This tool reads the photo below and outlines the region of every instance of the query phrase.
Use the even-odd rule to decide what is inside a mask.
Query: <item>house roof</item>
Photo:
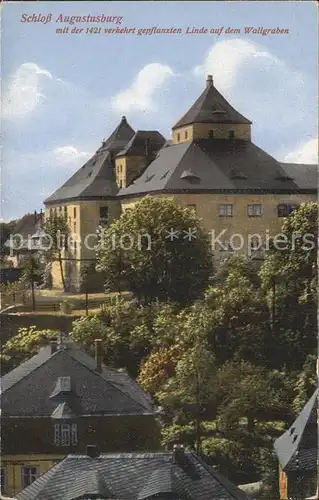
[[[17,495],[17,500],[73,500],[81,498],[111,498],[119,500],[142,500],[156,496],[160,499],[168,498],[194,500],[210,500],[214,498],[222,500],[249,500],[249,496],[212,469],[198,456],[192,452],[185,452],[185,459],[182,464],[173,460],[173,454],[169,452],[157,452],[155,453],[129,453],[103,454],[94,458],[82,455],[70,455],[65,459],[43,475]]]
[[[318,435],[317,424],[318,390],[317,389],[302,410],[294,422],[286,432],[275,441],[274,448],[280,464],[284,471],[299,470],[316,470],[317,466]]]
[[[306,191],[316,192],[317,186],[317,165],[296,166],[292,164],[285,164],[281,163],[250,141],[218,139],[201,139],[199,140],[186,142],[162,148],[154,159],[139,178],[126,188],[122,188],[118,193],[119,197],[142,195],[159,192],[198,192],[265,192],[294,193]]]
[[[114,197],[118,191],[112,159],[131,139],[134,135],[134,131],[124,116],[121,121],[109,138],[105,140],[95,154],[57,190],[43,202],[47,205],[74,200],[101,199],[105,199]]]
[[[206,83],[206,87],[200,96],[181,119],[173,126],[173,130],[180,127],[195,123],[205,123],[244,124],[249,124],[253,123],[250,121],[233,108],[230,104],[219,92],[214,85],[212,77],[209,75]]]
[[[1,378],[1,405],[3,417],[22,416],[38,416],[57,418],[62,415],[67,418],[72,415],[83,416],[91,415],[152,414],[156,412],[150,398],[127,373],[114,370],[103,365],[101,374],[97,371],[95,359],[89,356],[74,343],[66,341],[51,355],[51,346],[43,347],[38,354],[25,362]],[[62,395],[56,392],[57,381],[62,377],[71,377],[71,391],[63,391]]]
[[[157,152],[165,144],[166,140],[158,131],[146,131],[138,130],[132,138],[126,145],[117,155],[117,157],[128,156],[145,156]]]

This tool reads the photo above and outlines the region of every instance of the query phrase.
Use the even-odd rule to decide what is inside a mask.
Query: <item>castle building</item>
[[[94,262],[95,252],[93,247],[94,233],[100,223],[109,224],[144,196],[173,197],[180,205],[195,210],[207,230],[212,231],[222,245],[217,244],[212,248],[214,260],[218,261],[231,251],[237,250],[261,258],[263,251],[258,238],[265,244],[264,240],[280,232],[284,220],[300,203],[317,200],[317,166],[286,163],[281,163],[253,143],[251,139],[252,122],[234,109],[215,87],[212,76],[208,75],[204,91],[182,118],[172,128],[172,141],[166,141],[160,133],[155,131],[134,131],[123,116],[119,125],[88,162],[82,167],[60,188],[44,202],[47,217],[55,213],[64,214],[68,221],[70,229],[79,241],[65,262],[72,286],[76,288],[81,267],[87,261]],[[57,262],[53,269],[53,279],[56,287],[61,285]],[[84,240],[90,233],[90,249]],[[259,235],[254,244],[253,234]]]
[[[39,353],[6,374],[1,379],[1,494],[15,495],[71,453],[85,453],[88,440],[93,445],[98,445],[101,452],[114,452],[152,451],[159,448],[159,430],[156,419],[157,410],[149,397],[126,372],[118,371],[105,366],[102,361],[101,341],[96,340],[96,354],[95,359],[80,349],[78,345],[66,339],[61,343],[52,340],[51,344],[40,349]]]

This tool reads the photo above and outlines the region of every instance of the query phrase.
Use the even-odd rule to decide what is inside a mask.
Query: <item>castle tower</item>
[[[214,85],[213,79],[212,75],[207,75],[206,87],[199,97],[186,113],[173,127],[173,143],[175,144],[198,139],[205,139],[209,138],[216,139],[239,139],[251,141],[251,122],[237,111],[231,105],[221,94]]]

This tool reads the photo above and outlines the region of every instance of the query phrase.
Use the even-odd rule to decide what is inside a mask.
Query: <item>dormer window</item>
[[[229,133],[229,139],[234,139],[235,137],[235,131],[234,130],[230,130]]]
[[[60,377],[60,381],[61,391],[64,392],[70,392],[71,390],[71,377],[69,376],[63,376],[65,377]]]

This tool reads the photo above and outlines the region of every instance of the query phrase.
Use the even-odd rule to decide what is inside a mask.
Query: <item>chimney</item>
[[[100,454],[97,446],[95,445],[87,445],[86,448],[86,455],[92,458],[96,458],[99,457]]]
[[[145,143],[145,156],[148,157],[150,152],[149,143],[150,145],[150,139],[148,138],[146,138]]]
[[[175,464],[184,465],[187,460],[185,455],[184,446],[182,445],[175,444],[173,447],[173,457],[172,455],[173,463]]]
[[[208,87],[212,85],[213,85],[213,79],[212,75],[207,75],[206,86]]]
[[[101,347],[102,339],[95,339],[95,352],[96,370],[99,373],[103,372],[102,371],[102,349]]]
[[[37,221],[37,212],[35,209],[34,214],[34,222],[36,225]]]
[[[57,351],[58,345],[58,339],[56,338],[52,339],[50,341],[51,352],[51,355],[55,353]]]
[[[125,116],[122,116],[122,117],[121,121],[126,123],[126,121],[127,121]]]

